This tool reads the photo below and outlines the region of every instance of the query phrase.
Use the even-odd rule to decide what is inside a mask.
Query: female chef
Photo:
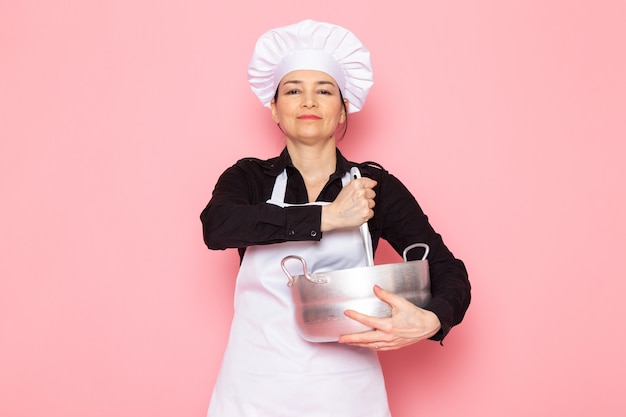
[[[470,302],[470,286],[464,264],[454,257],[434,230],[415,199],[399,180],[376,164],[349,162],[337,148],[337,138],[345,130],[348,114],[361,110],[373,81],[369,52],[351,32],[337,25],[306,20],[295,24],[270,30],[258,40],[248,68],[249,81],[254,92],[265,106],[271,108],[271,117],[284,134],[285,148],[279,156],[268,160],[252,158],[241,159],[223,173],[216,184],[211,200],[201,214],[205,244],[211,249],[237,248],[242,258],[235,291],[235,310],[228,343],[208,411],[209,417],[295,416],[390,417],[385,386],[376,352],[402,348],[425,339],[442,340],[454,325],[460,323]],[[432,299],[424,309],[378,287],[373,288],[376,296],[392,306],[393,314],[391,318],[375,318],[350,310],[345,315],[374,329],[368,332],[342,336],[338,343],[313,343],[305,341],[297,333],[290,292],[280,263],[285,256],[296,254],[306,259],[309,272],[365,266],[366,256],[359,228],[365,221],[369,225],[374,249],[380,238],[387,240],[398,253],[414,242],[428,243]],[[358,167],[363,177],[350,181],[351,167]]]

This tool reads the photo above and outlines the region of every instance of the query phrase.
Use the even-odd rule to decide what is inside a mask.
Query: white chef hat
[[[295,70],[316,70],[324,72],[332,76],[338,84],[343,96],[349,103],[348,112],[356,112],[361,110],[373,81],[373,73],[370,60],[370,53],[353,33],[340,26],[312,20],[305,20],[298,23],[269,30],[258,39],[248,67],[248,78],[252,89],[264,106],[269,107],[281,79],[288,73]]]

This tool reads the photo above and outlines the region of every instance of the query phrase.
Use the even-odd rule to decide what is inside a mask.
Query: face
[[[297,70],[286,74],[280,82],[278,87],[276,99],[271,103],[272,115],[274,120],[281,128],[286,135],[288,140],[310,142],[334,139],[335,132],[339,124],[345,122],[346,116],[339,89],[333,77],[321,71],[307,70]]]

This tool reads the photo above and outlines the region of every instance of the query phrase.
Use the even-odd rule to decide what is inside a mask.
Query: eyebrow
[[[335,87],[335,84],[333,82],[324,80],[314,82],[318,85],[330,85],[334,87]],[[304,82],[301,80],[287,80],[282,84],[283,86],[287,84],[301,84]]]

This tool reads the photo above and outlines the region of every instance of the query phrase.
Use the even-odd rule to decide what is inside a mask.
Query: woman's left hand
[[[441,327],[439,319],[433,312],[417,307],[409,301],[377,286],[374,286],[374,293],[381,300],[391,305],[392,309],[392,316],[388,318],[381,318],[370,316],[351,310],[344,311],[346,316],[374,329],[372,331],[341,336],[339,342],[380,351],[396,350],[428,338],[437,333]]]

